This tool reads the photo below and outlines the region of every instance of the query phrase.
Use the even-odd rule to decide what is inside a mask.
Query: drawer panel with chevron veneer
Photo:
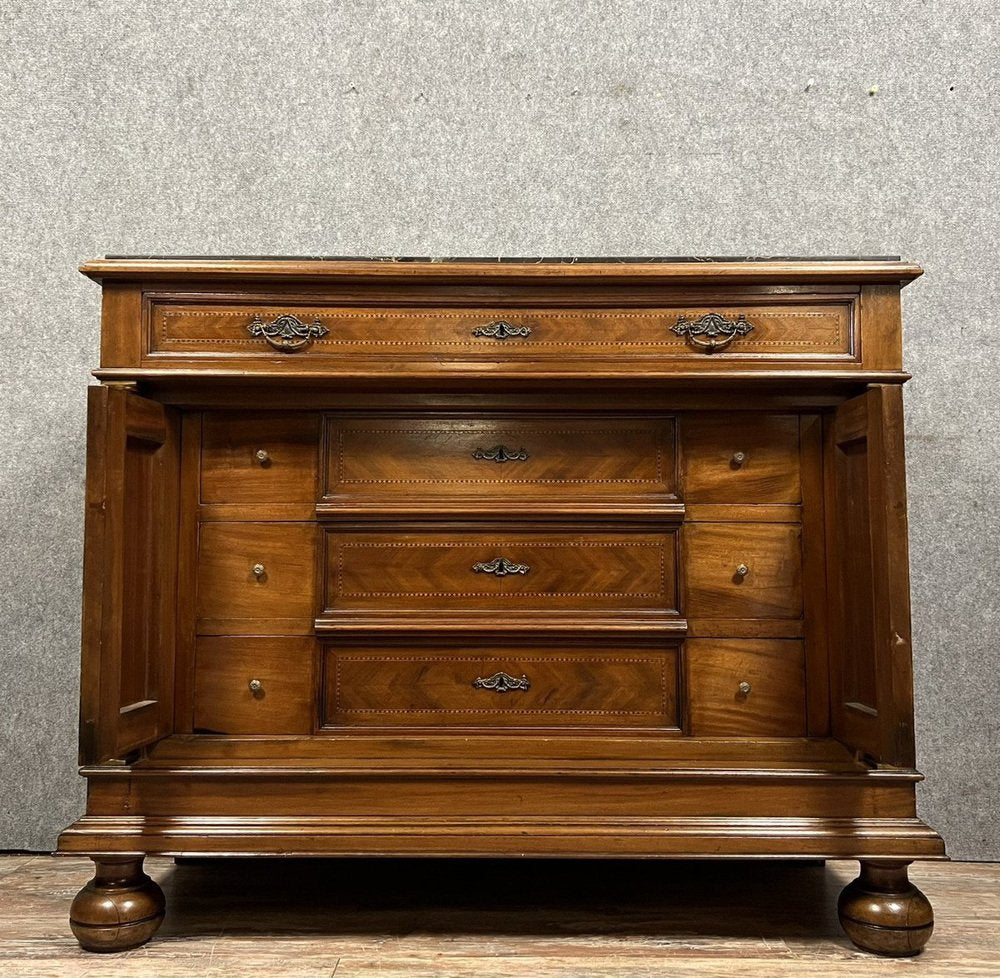
[[[431,651],[329,646],[326,651],[323,690],[324,725],[329,728],[388,726],[560,727],[641,727],[679,731],[678,706],[678,656],[676,646],[632,649],[617,645],[598,651],[575,646],[566,648],[534,646],[529,642],[515,648],[471,648],[466,645]]]
[[[642,609],[677,615],[676,533],[670,530],[640,533],[612,530],[563,532],[481,529],[472,525],[458,530],[392,531],[367,532],[328,530],[326,536],[325,614],[364,609],[395,613],[411,610],[460,611],[488,611],[503,616],[521,611],[538,612],[597,609],[626,612]]]
[[[515,517],[529,509],[577,512],[580,505],[618,510],[631,504],[666,504],[680,510],[676,495],[675,424],[672,417],[626,416],[586,418],[524,414],[514,416],[438,417],[414,416],[391,418],[331,415],[326,418],[325,437],[326,486],[319,510],[333,516],[345,510],[428,509],[440,500],[448,513],[463,511]]]

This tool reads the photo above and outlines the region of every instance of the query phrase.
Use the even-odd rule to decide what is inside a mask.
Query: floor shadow
[[[261,859],[203,859],[184,861],[158,877],[169,901],[165,934],[228,933],[387,935],[411,934],[546,935],[597,934],[678,938],[707,936],[842,940],[834,906],[843,881],[820,863],[721,860],[717,861],[483,859]]]

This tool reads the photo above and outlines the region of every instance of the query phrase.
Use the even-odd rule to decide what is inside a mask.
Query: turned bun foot
[[[93,857],[96,865],[95,877],[76,896],[70,910],[70,928],[84,950],[99,952],[111,952],[128,950],[146,943],[159,927],[164,917],[165,901],[161,888],[142,871],[143,857],[104,858]]]
[[[844,931],[854,944],[863,950],[880,955],[897,957],[915,955],[927,944],[933,929],[933,911],[925,895],[907,880],[907,863],[862,863],[860,875],[843,890],[838,901],[839,918]]]

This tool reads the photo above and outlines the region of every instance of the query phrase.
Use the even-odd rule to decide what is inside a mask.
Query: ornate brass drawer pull
[[[488,460],[500,463],[511,461],[523,461],[528,459],[528,453],[524,450],[512,451],[501,444],[487,450],[477,448],[472,454],[473,458],[479,460]]]
[[[473,565],[472,570],[477,573],[489,573],[499,577],[515,574],[527,574],[530,569],[529,565],[510,561],[503,557],[498,557],[486,562],[479,562]]]
[[[489,337],[499,340],[506,340],[513,337],[528,338],[533,330],[529,326],[517,325],[505,320],[499,320],[476,328],[472,332],[472,336],[483,337]]]
[[[727,346],[739,336],[744,336],[753,330],[754,326],[741,314],[734,320],[730,320],[717,313],[709,313],[694,321],[681,314],[672,329],[677,336],[686,336],[689,342],[710,354]]]
[[[512,691],[528,691],[531,685],[529,680],[523,673],[520,678],[516,678],[504,672],[499,672],[486,678],[478,677],[471,683],[474,688],[490,690],[500,693],[504,693]]]
[[[294,353],[306,347],[316,339],[327,335],[329,330],[320,323],[318,319],[307,325],[291,314],[283,314],[272,322],[266,324],[259,316],[255,316],[247,328],[252,337],[262,336],[270,346],[277,350],[287,353]]]

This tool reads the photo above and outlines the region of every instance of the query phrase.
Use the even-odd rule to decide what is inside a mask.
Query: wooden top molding
[[[84,263],[79,270],[96,281],[115,280],[145,281],[238,279],[245,280],[304,280],[316,282],[333,279],[456,282],[495,282],[569,280],[579,283],[592,283],[637,280],[652,284],[683,284],[908,283],[923,273],[917,264],[892,257],[855,258],[665,259],[654,258],[462,259],[356,258],[118,257],[97,259]]]

